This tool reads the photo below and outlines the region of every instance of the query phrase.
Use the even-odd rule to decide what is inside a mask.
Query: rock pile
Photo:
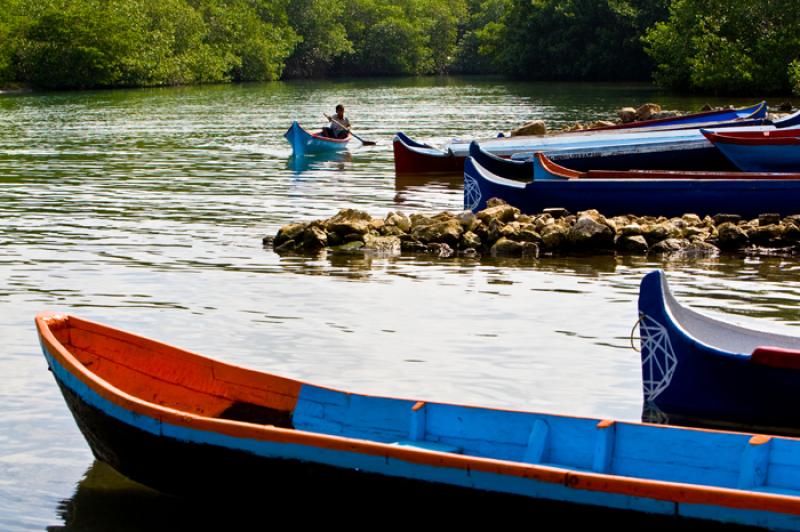
[[[390,211],[382,220],[359,210],[344,209],[329,219],[284,225],[275,236],[264,237],[264,245],[272,245],[277,252],[314,252],[323,248],[344,252],[363,251],[394,255],[404,252],[431,253],[441,257],[490,255],[494,256],[537,257],[542,253],[576,252],[581,253],[616,252],[625,254],[670,253],[704,256],[715,255],[722,251],[781,249],[790,252],[800,249],[800,214],[784,217],[774,214],[764,214],[753,220],[745,220],[736,215],[722,214],[701,218],[693,213],[673,218],[631,215],[607,217],[594,210],[572,214],[563,209],[548,209],[536,215],[521,214],[519,209],[493,198],[485,210],[475,213],[467,211],[456,214],[444,212],[431,216]]]

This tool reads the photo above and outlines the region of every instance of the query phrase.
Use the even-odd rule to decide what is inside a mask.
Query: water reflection
[[[616,529],[673,532],[677,528],[689,531],[729,531],[737,527],[615,510],[587,507],[534,499],[501,497],[487,492],[453,491],[434,485],[407,484],[400,480],[391,491],[375,490],[371,493],[347,490],[317,496],[300,493],[279,492],[265,485],[265,496],[254,493],[252,499],[238,501],[221,501],[210,495],[209,500],[196,501],[167,496],[131,481],[101,462],[95,461],[89,468],[70,499],[61,501],[57,511],[64,524],[47,526],[48,532],[105,532],[197,530],[258,530],[288,526],[301,521],[305,525],[343,525],[357,529],[385,528],[385,523],[416,527],[424,515],[425,523],[449,528],[455,526],[474,526],[476,522],[496,524],[499,515],[506,522],[529,519],[532,514],[546,522],[556,522],[567,529],[591,527],[598,522],[613,522]]]
[[[287,161],[287,169],[291,170],[297,175],[314,170],[335,170],[344,171],[352,162],[352,153],[344,149],[344,151],[337,151],[298,155],[291,155]]]

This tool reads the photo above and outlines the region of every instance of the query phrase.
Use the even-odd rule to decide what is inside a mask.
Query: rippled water
[[[261,84],[194,88],[0,96],[0,375],[0,530],[66,528],[71,530],[152,528],[139,511],[166,512],[171,500],[136,487],[96,464],[68,412],[39,351],[32,322],[36,311],[64,310],[239,364],[355,391],[634,420],[642,415],[639,355],[629,348],[639,279],[654,267],[666,268],[679,298],[695,307],[774,327],[800,326],[798,260],[776,257],[707,259],[693,262],[607,256],[542,258],[538,262],[355,256],[279,257],[260,241],[287,222],[331,216],[340,208],[354,206],[382,216],[397,208],[409,213],[461,209],[461,185],[458,178],[394,178],[390,138],[397,129],[435,144],[456,136],[490,135],[536,117],[554,125],[611,116],[616,108],[655,99],[669,108],[697,109],[705,102],[660,94],[645,86],[527,84],[475,79],[412,79],[347,82]],[[292,160],[282,134],[293,118],[317,127],[338,102],[344,102],[358,134],[379,144],[327,159]]]

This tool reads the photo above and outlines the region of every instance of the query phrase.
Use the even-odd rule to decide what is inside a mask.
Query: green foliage
[[[800,96],[800,60],[795,60],[790,63],[788,70],[788,76],[792,92],[796,95]]]
[[[800,14],[795,0],[751,0],[747,2],[733,2],[726,0],[675,0],[670,7],[669,19],[656,25],[643,38],[647,51],[656,62],[655,80],[661,84],[675,89],[710,91],[724,93],[785,92],[789,90],[794,70],[791,66],[800,52]]]
[[[74,88],[124,86],[150,86],[229,81],[272,80],[280,77],[286,59],[299,39],[289,25],[285,5],[278,1],[260,0],[74,0],[0,0],[7,4],[18,2],[25,5],[16,11],[28,13],[27,20],[12,25],[16,39],[0,53],[0,72],[12,72],[16,80],[47,88]],[[9,32],[6,17],[0,16],[0,38]]]
[[[302,40],[295,49],[287,64],[287,74],[291,77],[316,77],[326,75],[336,58],[353,52],[353,47],[343,23],[345,0],[296,0],[290,3],[288,13],[291,26]]]
[[[487,56],[504,72],[512,76],[531,79],[587,80],[630,80],[650,78],[651,62],[643,52],[639,37],[646,27],[654,22],[666,12],[664,0],[494,0],[482,3],[503,10],[503,15],[473,30],[472,34],[477,41],[479,55]]]

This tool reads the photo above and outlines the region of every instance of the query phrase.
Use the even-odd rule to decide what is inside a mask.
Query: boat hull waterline
[[[747,457],[770,444],[800,455],[800,441],[747,435],[472,407],[346,393],[233,366],[76,317],[44,313],[35,319],[45,357],[79,426],[96,456],[132,479],[169,492],[216,496],[241,490],[255,496],[320,481],[329,488],[328,473],[356,485],[376,479],[485,492],[629,510],[672,517],[679,516],[792,530],[800,530],[800,493],[787,495],[787,486],[773,486],[754,474]],[[791,489],[800,489],[797,476]],[[777,470],[783,465],[768,463]]]

